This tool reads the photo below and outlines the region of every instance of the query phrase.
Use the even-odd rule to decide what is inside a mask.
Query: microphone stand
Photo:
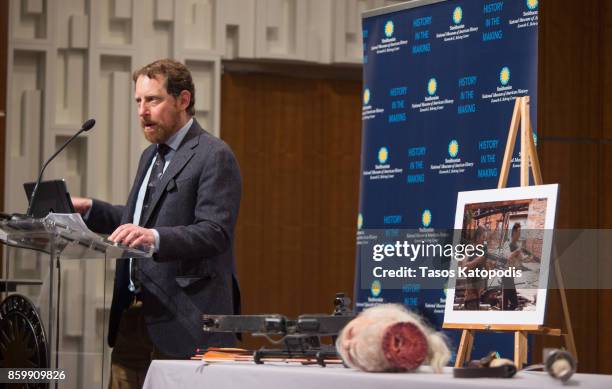
[[[37,192],[43,176],[45,170],[49,163],[62,151],[77,137],[83,132],[90,130],[95,124],[95,119],[89,119],[82,125],[81,129],[64,143],[45,163],[42,167],[35,185],[32,192],[29,203],[28,208],[26,213],[27,217],[32,217],[32,209],[35,202]]]

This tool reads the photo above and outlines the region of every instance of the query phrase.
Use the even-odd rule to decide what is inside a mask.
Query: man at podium
[[[126,205],[113,205],[96,199],[72,198],[75,209],[83,215],[90,230],[110,235],[109,240],[133,247],[154,246],[153,259],[118,259],[109,326],[108,342],[113,349],[111,360],[111,387],[141,387],[151,360],[158,358],[190,358],[198,347],[232,346],[235,341],[233,334],[205,334],[202,329],[202,314],[238,314],[240,309],[239,289],[236,281],[233,241],[241,194],[241,178],[237,161],[227,144],[203,130],[194,117],[195,89],[190,72],[183,64],[165,58],[145,66],[134,73],[135,99],[144,136],[152,144],[143,152]]]

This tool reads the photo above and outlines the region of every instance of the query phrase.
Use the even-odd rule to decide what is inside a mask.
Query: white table
[[[416,373],[366,373],[348,369],[338,365],[333,365],[323,368],[317,365],[306,366],[280,363],[269,363],[262,365],[245,362],[218,362],[209,364],[199,361],[154,360],[150,366],[144,385],[144,389],[189,388],[210,388],[214,389],[229,388],[294,389],[322,389],[326,388],[339,389],[372,389],[463,388],[467,389],[486,388],[504,389],[533,388],[541,389],[562,387],[560,381],[554,380],[545,373],[539,372],[519,372],[513,379],[456,379],[452,377],[452,368],[445,368],[444,374],[433,374],[428,367],[423,367]],[[575,374],[569,384],[571,387],[588,388],[612,388],[612,375]]]

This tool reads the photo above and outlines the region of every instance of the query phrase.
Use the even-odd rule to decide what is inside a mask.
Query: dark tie
[[[148,208],[150,207],[152,198],[154,197],[157,186],[161,180],[166,162],[165,158],[171,148],[165,144],[159,144],[157,148],[157,153],[155,161],[152,167],[143,201],[140,217],[139,224],[141,227],[148,212]],[[130,258],[129,263],[129,268],[130,282],[128,286],[129,290],[135,293],[139,293],[141,288],[138,275],[139,275],[139,271],[138,260]]]
[[[148,213],[151,202],[155,194],[156,188],[161,180],[166,162],[165,158],[171,148],[165,144],[159,144],[157,148],[157,155],[150,174],[142,206],[141,215],[139,223],[142,227],[142,223]]]

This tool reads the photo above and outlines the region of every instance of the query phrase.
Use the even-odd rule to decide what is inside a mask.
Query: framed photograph
[[[446,297],[444,322],[456,324],[491,324],[540,325],[544,324],[551,250],[558,191],[558,184],[462,192],[458,193],[453,244],[473,245],[479,249],[459,260],[451,260],[450,268],[455,276],[450,279]]]

